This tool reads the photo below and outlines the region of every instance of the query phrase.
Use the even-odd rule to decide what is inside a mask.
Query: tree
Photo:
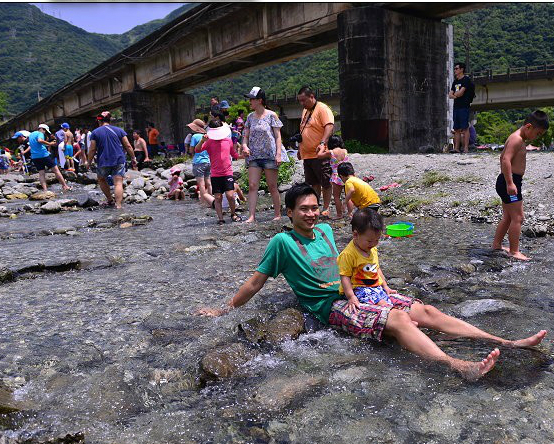
[[[1,91],[0,92],[0,121],[5,120],[5,117],[8,110],[8,103],[7,94]]]

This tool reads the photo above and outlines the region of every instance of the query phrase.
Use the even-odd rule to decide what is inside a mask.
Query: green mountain
[[[158,28],[195,5],[189,4],[175,10],[163,19],[153,21],[138,26],[123,34],[117,35],[106,35],[90,33],[67,22],[43,13],[36,6],[24,3],[2,3],[0,10],[0,82],[0,92],[7,93],[8,103],[8,113],[15,114],[22,111],[37,102],[38,97],[45,97],[115,54]]]
[[[196,4],[190,4],[177,9],[163,19],[148,22],[120,35],[104,35],[87,32],[66,22],[42,13],[36,6],[23,3],[2,3],[0,11],[0,91],[8,94],[8,112],[17,113],[36,103],[38,95],[45,97],[106,59],[142,38]],[[509,66],[535,65],[554,61],[554,29],[549,25],[554,22],[554,5],[549,3],[510,3],[506,4],[492,4],[486,8],[452,18],[447,21],[454,25],[454,48],[456,60],[465,60],[469,43],[469,57],[471,69],[478,70],[489,68],[504,69]],[[217,95],[222,99],[236,101],[255,84],[261,86],[270,94],[292,94],[302,85],[307,84],[320,89],[338,89],[338,61],[336,48],[319,52],[287,62],[256,70],[189,91],[196,96],[198,106],[207,104],[211,95]]]

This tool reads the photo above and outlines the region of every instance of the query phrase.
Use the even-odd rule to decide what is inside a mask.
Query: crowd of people
[[[198,314],[218,316],[247,303],[263,286],[268,278],[283,274],[304,310],[323,324],[333,326],[355,336],[380,340],[385,336],[393,337],[406,349],[426,359],[443,363],[470,379],[480,378],[493,368],[501,353],[496,347],[481,361],[471,362],[453,358],[441,350],[420,328],[427,328],[453,335],[485,340],[509,347],[528,347],[537,345],[545,338],[545,329],[526,339],[511,341],[493,335],[390,288],[379,263],[377,247],[384,228],[383,220],[379,213],[380,198],[367,182],[357,177],[342,138],[334,133],[334,117],[328,106],[316,99],[313,89],[302,87],[296,96],[303,107],[299,130],[291,139],[298,147],[297,154],[304,167],[305,183],[293,185],[285,195],[286,214],[292,222],[292,230],[275,235],[269,243],[256,271],[223,309],[203,307]],[[242,111],[231,124],[227,122],[229,103],[213,97],[209,118],[192,120],[188,125],[190,133],[185,140],[185,148],[192,157],[192,169],[201,203],[216,210],[218,225],[225,224],[223,208],[228,205],[232,222],[242,221],[236,210],[236,199],[246,200],[237,184],[231,159],[244,158],[248,173],[248,223],[256,222],[256,208],[261,177],[265,174],[274,209],[274,220],[281,219],[281,199],[277,186],[278,170],[281,163],[289,160],[280,132],[283,125],[277,113],[267,108],[265,91],[257,86],[244,95],[249,100],[251,112],[245,117]],[[42,124],[30,134],[20,131],[15,134],[22,159],[29,155],[45,190],[45,170],[51,168],[64,189],[68,187],[59,169],[67,163],[67,169],[88,168],[95,160],[99,186],[106,197],[106,205],[121,208],[127,154],[134,169],[140,168],[159,152],[158,131],[151,122],[147,129],[148,144],[139,130],[134,130],[132,146],[124,130],[111,124],[111,114],[105,110],[97,116],[98,127],[92,131],[81,129],[73,132],[66,122],[53,136],[48,125]],[[500,159],[501,170],[495,186],[502,201],[503,217],[495,233],[493,249],[505,249],[512,258],[524,260],[529,259],[518,250],[523,217],[522,178],[525,171],[526,142],[539,137],[550,126],[545,112],[535,111],[528,116],[523,125],[508,138]],[[319,218],[331,218],[330,207],[332,196],[336,209],[335,218],[349,217],[352,227],[352,240],[340,254],[336,248],[331,225],[319,222]],[[170,169],[168,198],[185,199],[180,167]],[[454,127],[459,134],[457,146],[468,137],[461,134],[468,119],[464,110],[455,112]],[[457,100],[469,89],[462,82],[459,87],[453,86],[452,99]],[[51,155],[50,148],[58,149],[59,161]],[[502,241],[508,233],[509,247],[502,247]]]

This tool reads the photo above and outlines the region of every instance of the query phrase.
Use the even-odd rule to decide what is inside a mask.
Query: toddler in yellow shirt
[[[349,308],[354,311],[360,307],[360,303],[392,307],[403,309],[408,303],[410,298],[401,295],[389,287],[379,265],[377,246],[384,227],[383,217],[374,210],[367,207],[356,211],[352,219],[353,239],[340,254],[337,260],[341,282],[339,292],[347,297]]]
[[[337,172],[344,184],[345,190],[345,207],[349,209],[348,216],[352,218],[352,206],[348,206],[350,200],[358,209],[367,208],[378,210],[381,202],[379,197],[370,185],[362,180],[356,177],[354,169],[350,162],[343,162],[337,167]]]

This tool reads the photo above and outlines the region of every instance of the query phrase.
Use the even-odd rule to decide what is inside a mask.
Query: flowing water
[[[253,272],[270,237],[285,223],[271,223],[269,211],[261,214],[261,225],[227,224],[220,228],[195,202],[173,203],[156,201],[128,207],[124,211],[154,217],[150,224],[128,228],[88,228],[88,221],[118,214],[111,210],[68,212],[56,215],[26,215],[14,220],[0,220],[0,235],[12,237],[2,241],[2,263],[15,267],[42,262],[63,263],[79,260],[87,267],[29,272],[0,287],[0,379],[25,407],[21,412],[0,416],[0,442],[38,441],[82,431],[87,443],[235,443],[445,442],[552,442],[554,438],[554,382],[551,341],[548,337],[538,350],[504,350],[493,372],[477,382],[468,382],[444,368],[418,359],[391,342],[377,343],[355,339],[328,329],[316,330],[275,347],[245,345],[250,360],[230,380],[204,383],[199,380],[199,360],[215,347],[242,341],[235,326],[251,318],[265,319],[286,307],[295,307],[295,299],[282,277],[270,281],[246,306],[216,320],[193,315],[202,306],[221,306]],[[379,246],[382,267],[393,288],[420,298],[495,334],[510,338],[524,337],[553,325],[554,242],[549,238],[524,240],[523,249],[536,260],[518,264],[488,250],[493,231],[492,226],[419,218],[414,238],[384,239]],[[432,334],[440,346],[458,358],[481,360],[493,347],[489,344]],[[349,228],[343,222],[334,226],[339,251],[349,240]],[[75,235],[39,235],[60,226],[77,228]]]

